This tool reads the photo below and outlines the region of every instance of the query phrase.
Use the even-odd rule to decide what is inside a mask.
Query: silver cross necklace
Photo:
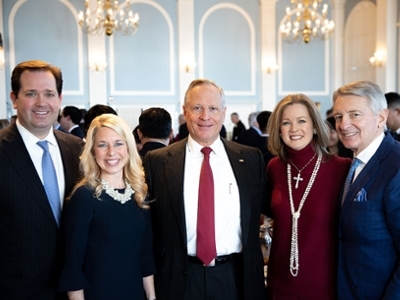
[[[295,188],[296,189],[297,189],[299,185],[299,181],[303,181],[303,178],[301,177],[301,173],[311,162],[316,156],[316,154],[314,154],[314,156],[302,167],[304,168],[298,169],[297,167],[290,158],[289,160],[290,162],[298,172],[297,176],[293,177],[293,181],[294,180],[296,181]]]

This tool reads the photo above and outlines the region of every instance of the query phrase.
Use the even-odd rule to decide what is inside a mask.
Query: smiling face
[[[294,150],[300,150],[304,148],[312,141],[313,137],[313,130],[314,128],[313,123],[306,106],[302,104],[296,104],[298,103],[289,105],[283,110],[282,114],[282,118],[280,126],[280,131],[283,142],[289,147]]]
[[[105,127],[100,127],[97,131],[95,135],[93,149],[94,154],[96,162],[101,169],[101,178],[111,183],[123,181],[123,168],[128,161],[129,154],[127,145],[125,141],[117,132],[112,129]]]
[[[372,111],[368,100],[362,97],[353,95],[348,95],[344,96],[339,96],[334,103],[334,115],[336,122],[336,128],[340,139],[344,146],[352,150],[356,155],[368,147],[374,139],[375,139],[383,132],[387,117],[387,110],[383,110],[376,115]]]
[[[222,97],[218,88],[212,85],[204,84],[196,86],[189,91],[186,96],[186,101],[183,107],[184,114],[190,136],[198,143],[203,146],[209,146],[218,138],[225,118],[226,107],[223,107],[222,101]]]
[[[13,103],[13,108],[17,110],[17,117],[22,126],[23,126],[33,134],[40,139],[44,138],[49,132],[58,116],[62,98],[57,91],[55,78],[50,71],[24,71],[21,75],[20,79],[21,87],[17,95],[12,92],[10,93],[10,97]]]
[[[337,131],[334,129],[330,129],[330,136],[328,144],[328,147],[333,147],[338,145],[339,139]]]

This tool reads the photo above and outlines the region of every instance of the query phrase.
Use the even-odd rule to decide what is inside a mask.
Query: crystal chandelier
[[[130,8],[130,0],[125,1],[125,5],[123,8],[119,8],[118,0],[113,1],[109,0],[98,0],[96,12],[92,13],[89,7],[89,0],[85,1],[86,12],[84,14],[81,10],[78,16],[79,20],[79,24],[85,33],[94,34],[100,34],[104,31],[107,36],[111,36],[115,30],[124,35],[129,35],[133,34],[137,31],[139,20],[138,14],[133,14]],[[92,15],[95,15],[94,23],[92,25]]]
[[[292,9],[289,7],[286,8],[286,15],[282,25],[280,27],[280,33],[283,39],[287,41],[296,41],[302,39],[305,43],[309,43],[312,38],[318,38],[323,40],[328,39],[334,30],[334,23],[332,20],[328,20],[327,16],[328,12],[328,5],[324,4],[320,13],[318,10],[322,0],[290,0],[293,5]]]

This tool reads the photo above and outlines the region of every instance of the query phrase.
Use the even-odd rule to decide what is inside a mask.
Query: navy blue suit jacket
[[[394,140],[390,134],[386,134],[385,138],[376,152],[362,170],[351,186],[344,203],[341,211],[339,227],[339,239],[338,294],[340,300],[373,299],[400,299],[400,144]]]

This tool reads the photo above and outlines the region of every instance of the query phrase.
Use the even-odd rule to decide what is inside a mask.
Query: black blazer
[[[56,296],[56,289],[58,278],[58,272],[56,264],[58,252],[57,248],[59,231],[43,186],[15,123],[0,131],[0,252],[0,287],[1,299],[27,299],[54,300]],[[69,194],[79,176],[79,155],[81,151],[81,140],[71,135],[55,130],[55,135],[58,142],[64,167],[65,183],[65,197]]]
[[[75,128],[70,132],[71,134],[76,136],[82,139],[84,137],[84,133],[82,129],[81,130],[81,126],[80,128],[79,126]]]
[[[186,138],[167,147],[149,152],[145,158],[145,168],[149,190],[154,201],[151,206],[153,229],[155,260],[157,269],[155,280],[157,299],[164,300],[181,300],[184,296],[186,280],[186,271],[188,262],[187,253],[187,242],[184,210],[183,187]],[[266,188],[265,169],[262,155],[259,150],[222,139],[234,172],[238,185],[240,197],[241,222],[244,263],[243,278],[244,295],[246,300],[263,299],[264,288],[263,279],[263,262],[259,238],[259,223],[261,211],[261,204],[266,195]]]

